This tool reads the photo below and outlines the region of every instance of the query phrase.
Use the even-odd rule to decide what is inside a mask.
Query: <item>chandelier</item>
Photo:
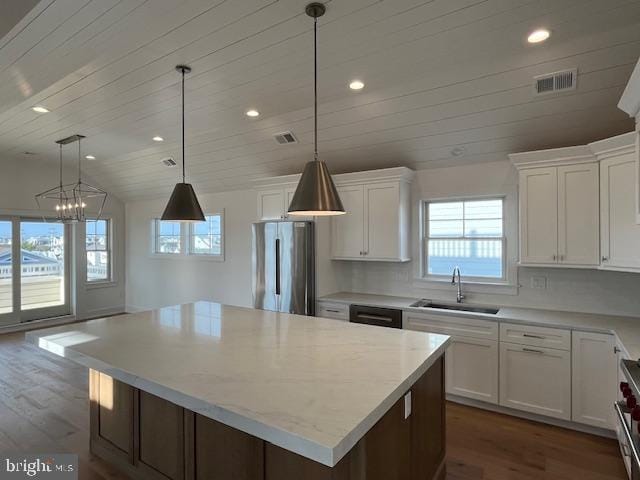
[[[85,136],[76,134],[55,142],[59,145],[59,185],[38,194],[35,197],[39,209],[43,211],[43,217],[46,221],[45,213],[55,210],[57,221],[64,223],[86,222],[86,215],[88,208],[95,212],[91,217],[99,219],[107,198],[107,192],[82,181],[81,168],[81,141]],[[63,184],[62,152],[63,146],[74,142],[78,142],[78,178],[76,183]]]

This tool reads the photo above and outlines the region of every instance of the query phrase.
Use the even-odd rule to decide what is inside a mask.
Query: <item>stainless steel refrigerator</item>
[[[266,221],[252,224],[252,231],[252,278],[254,307],[259,309],[309,315],[315,315],[315,268],[314,223],[307,221]]]

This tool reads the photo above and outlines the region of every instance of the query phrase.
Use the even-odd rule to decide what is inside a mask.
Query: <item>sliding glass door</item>
[[[69,253],[70,226],[31,218],[11,217],[13,218],[0,218],[0,323],[5,325],[70,314],[69,290],[70,282]]]

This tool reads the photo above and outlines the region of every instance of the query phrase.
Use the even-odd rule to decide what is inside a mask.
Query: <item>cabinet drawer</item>
[[[570,351],[571,345],[571,334],[570,330],[524,325],[500,323],[500,341],[524,345],[552,348]]]
[[[570,352],[558,349],[526,346],[504,342],[500,342],[500,405],[533,413],[566,420],[571,420],[571,363]]]
[[[403,328],[462,337],[483,338],[487,339],[498,340],[499,332],[499,328],[497,322],[462,317],[404,312],[403,317]]]
[[[316,316],[319,317],[335,319],[348,321],[349,317],[349,305],[337,303],[318,302],[317,307],[317,311]]]

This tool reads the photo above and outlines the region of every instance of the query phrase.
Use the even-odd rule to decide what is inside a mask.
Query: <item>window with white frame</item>
[[[223,213],[205,215],[206,222],[195,222],[190,224],[189,237],[189,254],[198,255],[206,255],[216,257],[223,257],[224,253],[223,228]]]
[[[504,224],[504,198],[479,198],[455,201],[429,201],[424,203],[424,236],[423,240],[424,258],[424,273],[426,277],[449,276],[457,265],[463,277],[489,282],[505,280],[506,276]]]
[[[180,222],[168,221],[163,221],[159,219],[154,219],[154,253],[159,254],[181,254],[183,251],[182,226]]]
[[[111,281],[111,258],[112,254],[111,249],[110,221],[106,219],[90,220],[86,220],[86,237],[85,241],[86,247],[86,277],[88,282]]]

